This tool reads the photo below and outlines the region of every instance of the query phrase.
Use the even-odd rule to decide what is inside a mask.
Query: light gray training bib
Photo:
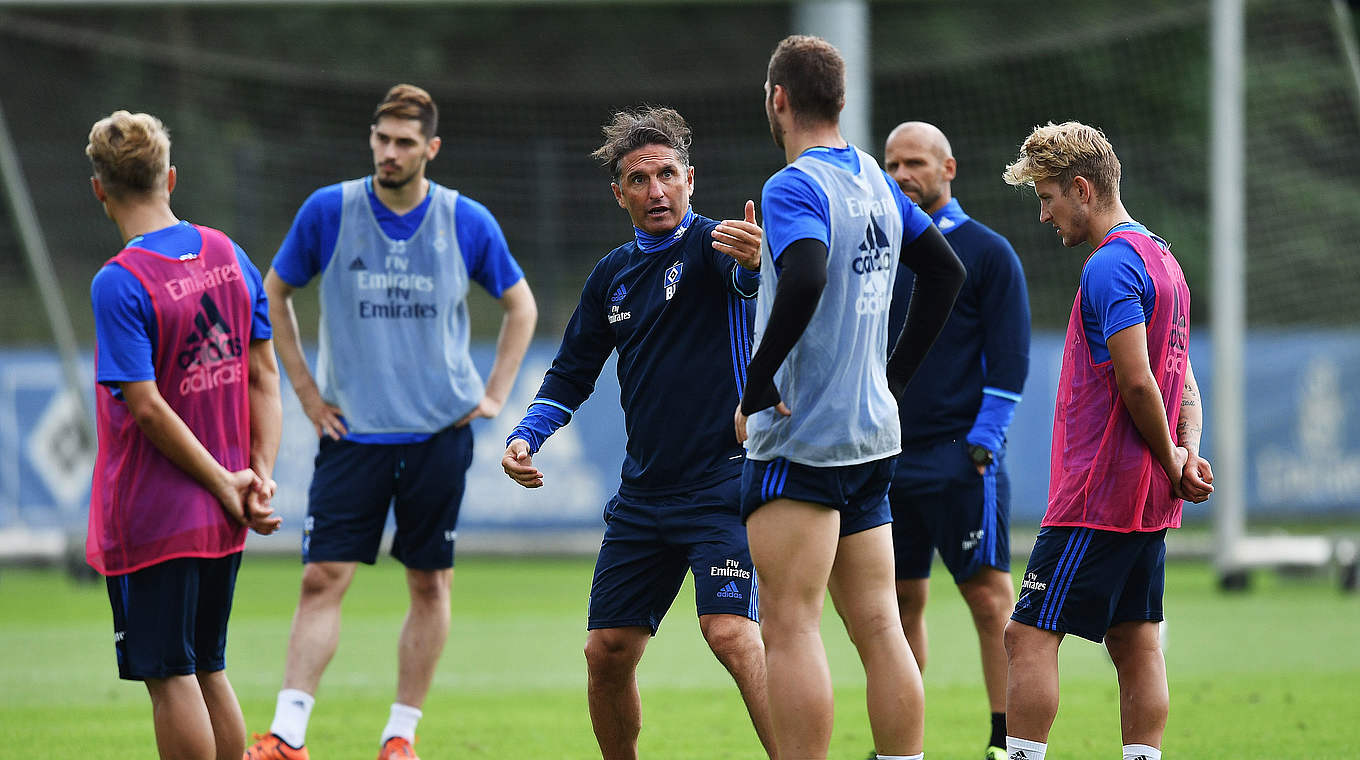
[[[457,238],[455,212],[457,192],[431,182],[431,204],[418,230],[406,241],[393,240],[384,233],[371,210],[365,178],[343,183],[343,205],[336,247],[320,282],[321,310],[317,380],[322,399],[342,408],[351,433],[437,432],[473,410],[483,396],[483,383],[468,352],[469,330],[466,297],[470,281]]]
[[[887,386],[886,373],[887,319],[903,234],[901,211],[876,160],[857,148],[860,165],[858,174],[805,154],[790,164],[819,184],[829,200],[830,222],[826,288],[807,328],[775,375],[776,386],[793,416],[785,418],[770,408],[749,417],[747,448],[749,459],[766,461],[781,457],[801,464],[823,467],[859,464],[894,455],[900,451],[900,427],[897,405]],[[763,242],[760,291],[756,317],[756,348],[763,336],[777,288],[777,277],[768,244]]]

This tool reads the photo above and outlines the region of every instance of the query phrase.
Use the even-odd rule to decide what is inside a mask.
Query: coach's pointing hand
[[[732,257],[740,266],[753,271],[758,270],[760,265],[760,252],[763,235],[761,228],[755,223],[755,210],[753,200],[747,200],[745,207],[745,220],[722,220],[711,234],[714,240],[713,247],[718,251]]]
[[[527,488],[537,488],[543,485],[543,474],[533,466],[532,459],[528,443],[522,439],[516,438],[510,441],[502,460],[503,469],[512,480]]]

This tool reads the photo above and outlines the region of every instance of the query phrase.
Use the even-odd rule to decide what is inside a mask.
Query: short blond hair
[[[1111,144],[1100,129],[1073,121],[1055,125],[1051,122],[1043,126],[1036,126],[1021,146],[1019,158],[1004,169],[1003,178],[1010,186],[1033,185],[1037,180],[1056,179],[1064,192],[1069,189],[1075,177],[1082,176],[1092,184],[1099,194],[1107,198],[1117,198],[1121,174],[1121,166]]]
[[[111,194],[144,194],[157,189],[166,179],[169,168],[170,136],[161,120],[149,114],[119,110],[95,123],[91,128],[85,152],[91,161],[95,175]]]

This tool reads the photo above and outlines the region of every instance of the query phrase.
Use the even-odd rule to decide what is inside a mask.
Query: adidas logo
[[[364,263],[361,258],[356,258],[348,267],[348,271],[366,271],[367,267]]]
[[[1029,756],[1027,754],[1024,750],[1017,750],[1016,752],[1010,755],[1009,760],[1028,760]]]
[[[885,233],[873,217],[870,217],[869,223],[866,227],[865,238],[858,248],[862,251],[874,251],[878,249],[889,247],[889,241]]]
[[[626,296],[628,292],[626,286],[621,284],[610,297],[610,303],[617,303],[623,300]]]
[[[743,597],[734,580],[719,590],[715,596],[719,598],[742,599]]]

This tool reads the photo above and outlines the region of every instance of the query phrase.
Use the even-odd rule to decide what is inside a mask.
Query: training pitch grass
[[[1173,706],[1165,746],[1170,758],[1271,757],[1322,760],[1360,757],[1360,597],[1341,594],[1328,578],[1287,578],[1261,572],[1248,594],[1220,595],[1206,564],[1172,564],[1167,579],[1168,665]],[[455,575],[451,632],[419,730],[418,750],[425,759],[489,757],[598,758],[585,702],[584,617],[592,565],[590,559],[462,559]],[[108,603],[103,583],[80,584],[53,570],[0,570],[0,737],[14,754],[117,760],[155,757],[149,705],[143,686],[117,680]],[[700,639],[688,582],[642,662],[639,677],[645,717],[639,748],[644,758],[753,758],[762,756],[736,689]],[[345,603],[340,650],[323,679],[307,740],[312,756],[321,760],[372,759],[393,696],[396,638],[406,607],[401,567],[385,557],[375,568],[361,567]],[[937,565],[929,610],[931,646],[926,678],[927,756],[936,760],[979,758],[989,725],[974,636],[964,605]],[[228,673],[237,691],[251,731],[267,732],[279,684],[300,569],[295,560],[248,555],[238,583],[228,648]],[[1120,744],[1114,672],[1103,649],[1072,636],[1062,647],[1062,702],[1050,745],[1050,758],[1117,758]],[[837,713],[830,757],[862,759],[872,746],[863,703],[863,675],[830,604],[824,629],[836,691]]]

